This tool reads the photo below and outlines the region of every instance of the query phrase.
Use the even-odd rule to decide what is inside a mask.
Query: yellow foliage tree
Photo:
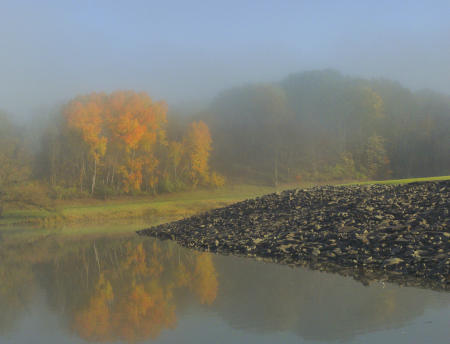
[[[193,185],[196,186],[200,183],[207,183],[209,180],[209,166],[208,162],[211,150],[211,146],[212,140],[208,126],[202,121],[198,121],[190,124],[185,141],[185,145],[189,161],[189,173]]]

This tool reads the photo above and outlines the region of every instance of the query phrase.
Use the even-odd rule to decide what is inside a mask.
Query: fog
[[[435,1],[431,4],[423,1],[396,2],[390,1],[357,2],[353,1],[287,1],[280,3],[273,1],[228,1],[224,2],[192,1],[39,1],[7,0],[0,3],[0,108],[19,119],[27,119],[46,109],[67,101],[77,95],[94,91],[109,92],[118,89],[130,89],[148,92],[153,99],[165,99],[170,106],[207,103],[222,90],[245,83],[278,81],[291,73],[314,69],[334,68],[347,75],[370,78],[382,77],[396,80],[412,90],[427,88],[450,94],[450,23],[447,18],[450,11],[450,4],[446,1]]]

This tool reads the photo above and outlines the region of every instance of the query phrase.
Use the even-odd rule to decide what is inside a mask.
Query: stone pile
[[[440,181],[390,185],[377,184],[364,186],[326,186],[286,191],[248,200],[178,221],[142,230],[137,233],[164,239],[173,239],[183,246],[213,252],[258,257],[285,264],[307,266],[317,269],[336,272],[354,277],[365,283],[375,280],[389,280],[405,285],[415,285],[436,289],[450,290],[450,181]]]

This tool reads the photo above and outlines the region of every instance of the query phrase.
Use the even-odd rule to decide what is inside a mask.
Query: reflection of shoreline
[[[402,288],[388,284],[383,288],[378,284],[366,287],[342,276],[275,264],[267,264],[251,259],[201,253],[181,247],[172,242],[140,237],[124,238],[104,237],[69,239],[51,237],[31,243],[22,241],[4,246],[4,241],[0,242],[1,273],[5,276],[17,276],[7,282],[0,280],[0,297],[0,321],[13,318],[13,322],[3,323],[5,331],[26,315],[25,311],[32,302],[34,289],[44,290],[48,309],[60,316],[75,335],[88,341],[107,341],[120,340],[131,342],[158,337],[163,331],[175,328],[186,313],[197,314],[199,307],[211,310],[232,327],[259,333],[287,331],[308,339],[344,339],[386,328],[397,328],[421,314],[428,308],[449,306],[448,294],[413,288]],[[16,316],[11,318],[11,311],[16,311]],[[4,307],[9,300],[11,307]]]
[[[392,271],[380,271],[362,268],[346,267],[331,262],[307,261],[300,261],[290,262],[286,260],[281,260],[271,257],[250,257],[245,254],[236,254],[231,254],[236,257],[273,264],[295,268],[299,267],[324,272],[341,275],[342,276],[352,278],[366,286],[376,283],[392,283],[402,287],[411,287],[423,289],[427,289],[440,292],[450,292],[450,283],[444,284],[440,282],[432,280],[428,280],[410,275],[405,275]],[[193,248],[201,252],[207,252],[205,250]]]
[[[415,285],[435,289],[450,290],[449,234],[446,230],[448,214],[446,213],[450,196],[450,181],[430,181],[395,185],[377,184],[366,186],[357,185],[319,186],[307,189],[294,189],[250,199],[177,221],[156,226],[138,231],[138,234],[164,239],[173,240],[186,247],[206,251],[252,257],[270,258],[279,263],[305,266],[352,275],[366,283],[375,278],[388,280],[404,285]]]
[[[366,286],[374,282],[386,283],[384,282],[394,283],[402,287],[413,287],[437,291],[450,292],[450,279],[440,281],[432,279],[428,279],[410,274],[406,275],[397,271],[383,270],[378,270],[361,267],[345,266],[329,261],[319,261],[313,257],[309,260],[289,257],[275,257],[271,254],[255,255],[250,255],[246,253],[241,253],[238,248],[234,251],[216,249],[215,251],[211,251],[208,247],[198,247],[193,243],[187,246],[185,242],[176,242],[185,248],[200,252],[204,252],[226,256],[231,256],[277,264],[282,266],[299,267],[307,268],[314,270],[338,274],[345,277],[350,277]],[[174,241],[176,237],[165,234],[160,234],[149,232],[150,228],[136,232],[140,235],[158,239],[162,241]]]
[[[213,307],[222,318],[234,328],[240,329],[246,323],[246,329],[256,332],[266,332],[287,331],[295,333],[304,339],[319,340],[346,340],[360,334],[386,329],[400,328],[417,317],[423,314],[426,309],[450,307],[449,294],[425,289],[410,288],[388,283],[366,286],[339,275],[301,268],[295,268],[236,257],[217,256],[215,260],[219,278],[220,287],[217,300]],[[231,274],[235,276],[231,279],[225,277]]]

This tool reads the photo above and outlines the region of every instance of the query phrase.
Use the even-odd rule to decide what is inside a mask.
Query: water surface
[[[172,242],[137,236],[132,233],[122,235],[116,227],[114,235],[97,234],[63,235],[50,232],[11,230],[0,230],[0,343],[158,343],[300,343],[343,342],[366,343],[392,342],[399,343],[446,343],[450,337],[450,293],[394,285],[375,281],[366,286],[348,277],[300,268],[294,268],[242,258],[202,253],[180,247]]]

